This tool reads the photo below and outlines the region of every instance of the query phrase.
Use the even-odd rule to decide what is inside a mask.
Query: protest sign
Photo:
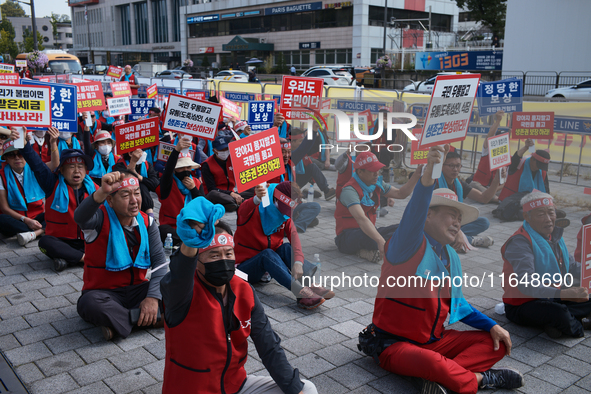
[[[419,148],[419,141],[421,137],[422,132],[422,128],[416,128],[412,130],[413,135],[418,139],[416,140],[411,140],[411,155],[410,164],[412,165],[427,164],[428,158],[429,149]]]
[[[120,79],[123,72],[123,68],[118,67],[114,66],[109,66],[107,73],[107,76],[110,76],[117,79]]]
[[[76,133],[78,131],[77,120],[77,100],[76,87],[71,85],[50,83],[39,81],[33,81],[23,80],[22,85],[42,86],[46,86],[50,88],[51,108],[52,117],[51,120],[52,126],[56,128],[60,131],[72,132]],[[37,129],[32,127],[27,127],[30,129]]]
[[[139,149],[143,149],[158,145],[159,143],[158,134],[159,136],[158,118],[151,118],[116,126],[115,128],[115,132],[117,148],[117,152],[119,155]]]
[[[190,98],[202,100],[207,100],[207,92],[203,91],[186,90],[185,96]]]
[[[169,158],[171,153],[174,151],[176,145],[160,142],[158,149],[157,156],[157,160],[165,162],[167,162]],[[189,154],[190,153],[191,157],[194,157],[195,150],[189,149]]]
[[[273,127],[275,104],[275,100],[269,100],[267,101],[252,101],[248,102],[248,123],[252,131],[258,131],[265,130],[269,129]]]
[[[45,86],[5,85],[0,85],[0,125],[7,126],[26,126],[51,127],[51,107],[50,88]]]
[[[223,108],[223,116],[233,118],[240,119],[241,112],[242,110],[241,106],[235,103],[234,102],[223,97],[220,97],[220,104],[222,104]]]
[[[27,60],[21,60],[17,59],[16,61],[15,59],[15,64],[17,68],[26,68],[27,66]]]
[[[157,96],[158,92],[158,88],[156,84],[154,84],[146,88],[146,92],[148,100],[149,99],[154,98]]]
[[[320,109],[324,80],[321,78],[312,78],[289,76],[283,76],[281,95],[281,109],[287,119],[298,119],[302,117],[297,113],[304,111],[292,111],[292,109],[300,109],[309,108],[315,110]]]
[[[522,79],[514,78],[510,78],[494,82],[481,82],[478,89],[478,93],[477,97],[479,114],[481,116],[493,115],[497,112],[502,110],[506,113],[519,112],[523,111],[523,83]]]
[[[19,83],[19,74],[17,73],[0,73],[0,84],[18,85]]]
[[[129,97],[120,97],[116,98],[108,98],[107,101],[108,106],[109,116],[114,117],[122,115],[127,115],[131,114],[131,108],[130,101]]]
[[[585,187],[584,190],[584,194],[591,195],[591,188]]]
[[[281,175],[284,171],[284,166],[278,132],[278,129],[275,127],[241,140],[230,142],[229,146],[236,186],[239,193],[247,190],[257,185]]]
[[[147,117],[149,110],[155,106],[155,99],[130,99],[131,113],[128,117],[129,121],[135,121],[140,119],[144,117]]]
[[[342,134],[339,132],[336,133],[336,138],[337,142],[361,142],[366,141],[363,139],[358,137],[358,136],[354,130],[356,124],[360,135],[369,135],[369,128],[367,116],[366,114],[360,114],[359,112],[357,121],[355,123],[354,114],[347,114],[350,123],[349,138],[340,139]],[[337,132],[339,126],[338,119],[335,117],[334,121],[335,125],[334,128]]]
[[[554,123],[554,112],[514,112],[512,115],[512,120],[511,139],[553,139]]]
[[[222,109],[220,104],[188,98],[177,94],[170,94],[162,128],[165,130],[200,137],[214,141],[217,130],[217,125]]]
[[[581,259],[582,272],[581,275],[581,285],[591,292],[591,224],[583,225],[582,232]]]
[[[100,111],[106,108],[106,105],[101,82],[88,81],[88,80],[73,79],[73,82],[77,88],[78,108],[78,112],[93,111]]]
[[[129,83],[130,82],[124,81],[122,82],[111,82],[110,85],[111,90],[113,98],[122,97],[131,97],[132,95],[131,89]]]
[[[509,140],[509,133],[505,133],[488,139],[489,159],[490,170],[491,172],[511,164],[511,160]]]
[[[8,64],[0,63],[0,73],[14,73],[15,71],[15,67],[14,65]]]

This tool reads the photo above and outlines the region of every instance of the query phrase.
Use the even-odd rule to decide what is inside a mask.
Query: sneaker
[[[61,272],[68,266],[67,261],[61,258],[54,258],[54,268],[57,272]]]
[[[261,278],[259,282],[268,283],[270,282],[272,278],[270,274],[267,272],[265,272]]]
[[[332,291],[320,286],[310,286],[310,289],[317,295],[324,298],[326,300],[333,298],[335,295],[334,291]]]
[[[471,245],[477,247],[488,247],[493,245],[494,241],[492,237],[488,236],[474,236],[472,240]]]
[[[482,373],[483,377],[480,388],[497,389],[514,389],[524,386],[524,377],[520,372],[514,369],[504,367],[506,368],[492,368]]]
[[[570,220],[566,218],[555,219],[555,225],[556,227],[565,228],[569,226],[570,224]]]
[[[336,191],[334,188],[330,188],[324,193],[325,197],[325,200],[328,201],[332,199],[336,196]]]
[[[357,252],[357,256],[373,263],[378,263],[381,259],[381,255],[379,251],[380,250],[370,250],[362,249]]]
[[[31,241],[36,239],[36,234],[33,232],[25,232],[17,234],[17,240],[19,244],[19,245],[24,246]]]
[[[380,208],[379,213],[379,217],[383,217],[387,215],[390,212],[385,208]]]
[[[444,387],[439,384],[435,382],[420,378],[414,377],[411,380],[413,384],[418,390],[420,394],[448,394],[448,391]]]
[[[316,190],[314,190],[314,198],[317,199],[321,197],[322,195],[320,191]]]
[[[298,295],[297,306],[303,309],[314,309],[321,305],[325,300],[324,298],[319,296],[309,287],[304,287]]]
[[[544,331],[550,338],[555,339],[557,339],[561,337],[562,336],[562,332],[558,329],[554,327],[550,326],[546,326],[544,327]]]
[[[310,228],[317,226],[319,223],[319,222],[318,218],[314,218],[310,224],[307,226]]]
[[[105,326],[101,326],[101,330],[104,338],[105,338],[106,341],[110,341],[114,336],[114,330],[109,327]]]
[[[566,216],[566,212],[563,210],[558,209],[554,210],[556,211],[556,216],[558,219],[565,218]]]

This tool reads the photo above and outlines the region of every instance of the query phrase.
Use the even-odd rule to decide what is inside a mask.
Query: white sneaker
[[[36,239],[36,234],[33,232],[25,232],[17,234],[17,240],[19,244],[19,245],[24,246],[31,241]]]
[[[477,247],[488,247],[493,245],[494,241],[492,237],[488,236],[474,236],[472,240],[471,245]]]

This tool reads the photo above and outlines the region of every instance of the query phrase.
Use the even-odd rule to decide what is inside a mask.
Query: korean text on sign
[[[131,89],[129,83],[130,82],[124,81],[122,82],[112,82],[110,83],[110,87],[112,92],[112,96],[115,98],[120,97],[131,97],[132,95]]]
[[[426,164],[428,162],[428,158],[429,149],[423,149],[419,148],[419,143],[422,133],[422,129],[418,128],[412,130],[413,135],[418,138],[415,142],[415,140],[411,141],[411,158],[410,165]]]
[[[158,149],[157,156],[157,160],[165,162],[167,162],[171,154],[174,150],[176,145],[160,142]],[[190,157],[194,157],[195,150],[190,149],[189,151]]]
[[[512,114],[512,129],[511,138],[514,139],[553,139],[554,123],[554,112],[516,112]]]
[[[52,117],[51,122],[53,127],[57,128],[59,131],[74,132],[74,133],[78,131],[77,120],[77,102],[76,87],[71,85],[50,83],[35,80],[31,81],[27,80],[23,80],[22,85],[43,86],[48,86],[51,90],[50,96],[51,100],[51,109]]]
[[[258,133],[251,137],[231,142],[229,145],[230,156],[234,170],[234,175],[238,192],[247,190],[261,183],[272,179],[284,173],[284,166],[277,128],[275,127],[268,130]]]
[[[103,111],[106,107],[106,105],[101,82],[88,82],[84,80],[80,80],[84,82],[73,82],[77,88],[78,108],[78,112],[93,111]]]
[[[226,117],[232,117],[238,119],[240,119],[241,112],[242,110],[241,106],[240,106],[232,101],[227,99],[223,97],[220,97],[220,104],[222,104],[223,108],[223,116]]]
[[[448,143],[465,139],[480,78],[480,74],[463,74],[461,75],[440,75],[436,79],[427,113],[419,147],[423,149],[436,145]]]
[[[1,73],[0,76],[0,84],[18,85],[19,83],[19,74],[17,73]]]
[[[7,126],[26,126],[51,127],[51,106],[50,91],[49,87],[14,85],[0,85],[0,125]]]
[[[109,116],[114,117],[122,115],[127,115],[131,114],[131,108],[130,101],[129,97],[121,97],[117,98],[108,98],[107,101],[108,104]]]
[[[16,59],[18,60],[15,60],[16,67],[20,68],[24,68],[27,67],[27,60],[22,60]]]
[[[155,99],[130,99],[131,105],[131,113],[129,116],[129,121],[135,121],[147,116],[150,108],[154,107],[155,103]]]
[[[146,88],[146,92],[147,98],[151,99],[156,97],[158,93],[158,88],[156,84],[154,84]]]
[[[0,73],[14,73],[15,69],[15,66],[13,65],[8,64],[0,63]]]
[[[281,102],[281,108],[285,113],[286,119],[299,118],[293,115],[291,109],[301,109],[308,108],[316,110],[320,109],[324,80],[321,78],[308,78],[302,77],[284,76],[282,81]]]
[[[252,131],[260,131],[270,129],[273,125],[275,105],[275,100],[269,100],[267,101],[248,101],[248,123]]]
[[[222,109],[220,104],[193,99],[181,96],[177,94],[170,94],[166,111],[164,122],[162,127],[164,130],[201,137],[211,140],[215,139],[215,135],[217,131],[217,125]]]
[[[480,116],[492,115],[501,110],[507,113],[518,112],[522,112],[523,106],[522,79],[511,78],[494,82],[481,82],[478,91],[478,107]]]
[[[493,171],[509,165],[511,164],[511,160],[509,138],[509,133],[505,133],[488,139],[489,158],[490,170]]]
[[[123,68],[118,67],[114,66],[109,66],[107,73],[107,75],[117,79],[121,78],[121,76],[123,72]]]
[[[159,144],[158,134],[159,136],[158,120],[156,117],[116,126],[115,128],[115,132],[117,147],[117,153],[122,154],[133,151],[137,149],[145,149]]]
[[[206,100],[208,98],[206,92],[204,91],[187,91],[185,95],[190,98],[202,100]]]

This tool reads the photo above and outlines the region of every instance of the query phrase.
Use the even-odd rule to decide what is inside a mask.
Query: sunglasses
[[[91,118],[95,118],[97,116],[93,114],[92,116],[91,114]]]
[[[21,153],[19,152],[14,151],[9,153],[3,155],[3,156],[5,159],[12,158],[16,158],[17,156],[19,157],[23,157]]]

